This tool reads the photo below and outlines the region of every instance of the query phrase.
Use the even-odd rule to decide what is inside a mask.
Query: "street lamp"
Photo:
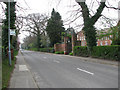
[[[10,0],[8,2],[8,40],[9,52],[8,50],[9,58],[9,65],[11,66],[12,65],[11,62],[11,54],[10,41]]]

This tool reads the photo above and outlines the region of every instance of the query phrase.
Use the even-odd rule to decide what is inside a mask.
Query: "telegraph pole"
[[[11,66],[12,65],[11,62],[11,54],[10,41],[10,0],[8,2],[8,39],[9,51],[8,50],[9,58],[9,65]]]

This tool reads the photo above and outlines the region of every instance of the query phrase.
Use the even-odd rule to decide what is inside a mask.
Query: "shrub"
[[[59,52],[55,52],[55,54],[59,54]]]
[[[27,50],[37,51],[44,52],[54,53],[54,51],[55,53],[54,48],[40,48],[39,50],[36,48],[31,48]]]
[[[40,48],[40,50],[38,51],[45,52],[54,53],[54,48]]]
[[[88,51],[87,46],[75,46],[73,51],[75,56],[81,56],[88,57],[89,55]]]
[[[55,54],[64,54],[64,51],[56,51]]]
[[[70,53],[68,54],[72,56],[73,54],[74,53]]]
[[[92,57],[101,58],[115,60],[119,60],[120,58],[120,45],[113,45],[109,46],[94,46],[92,51],[91,54]],[[74,55],[79,56],[89,56],[88,50],[86,46],[75,46],[74,49],[73,53],[74,51]]]
[[[119,50],[120,46],[116,45],[113,45],[109,46],[97,46],[93,47],[92,56],[93,57],[97,57],[106,59],[117,60],[119,59],[119,55],[120,51]]]
[[[37,48],[31,48],[28,50],[37,51],[38,51]]]

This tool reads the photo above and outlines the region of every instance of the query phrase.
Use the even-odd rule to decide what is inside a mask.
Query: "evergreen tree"
[[[7,54],[6,50],[8,46],[8,2],[3,2],[6,4],[5,15],[6,18],[3,20],[2,33],[2,45],[4,54]],[[11,17],[10,21],[11,19],[10,24],[10,28],[12,29],[16,29],[15,24],[16,17],[15,8],[16,2],[10,2],[10,19]],[[11,35],[10,40],[13,42],[14,42],[14,41],[13,41],[12,41],[12,37]],[[16,41],[15,39],[15,41],[15,43]]]
[[[48,21],[48,23],[46,29],[48,35],[50,39],[50,46],[54,46],[54,44],[62,42],[61,41],[62,32],[66,31],[65,30],[63,26],[63,20],[62,22],[60,14],[53,9],[51,15],[51,17]]]

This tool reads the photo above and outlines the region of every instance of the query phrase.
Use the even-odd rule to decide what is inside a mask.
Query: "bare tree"
[[[45,31],[47,23],[48,17],[45,15],[37,13],[38,14],[29,14],[26,18],[26,22],[25,20],[26,24],[25,27],[26,25],[26,27],[24,31],[27,31],[31,33],[32,34],[36,35],[37,37],[37,45],[38,51],[41,46],[41,42],[39,41],[41,41],[40,36],[46,33],[45,32]]]

